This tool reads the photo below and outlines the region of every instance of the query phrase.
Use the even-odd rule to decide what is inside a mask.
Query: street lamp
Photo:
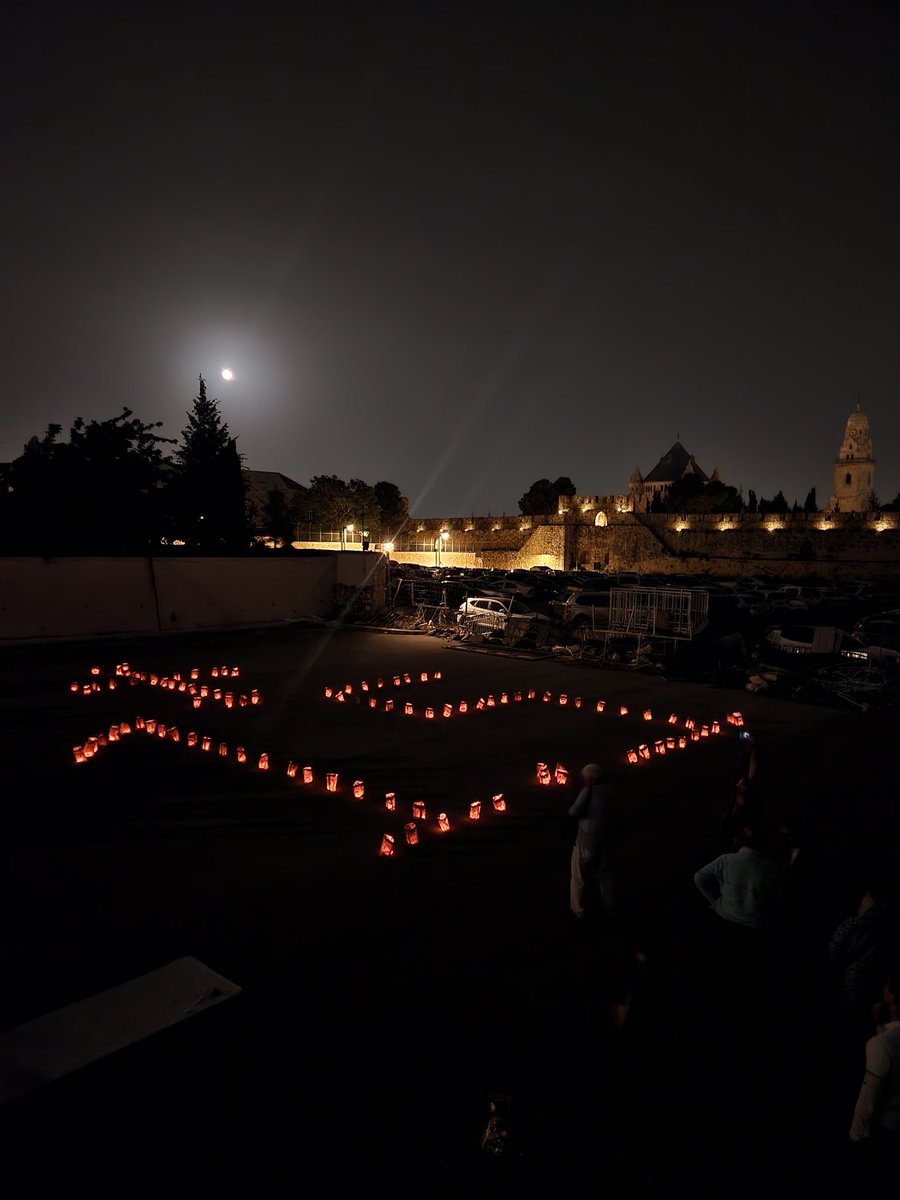
[[[441,567],[441,554],[442,548],[449,539],[449,532],[445,530],[441,530],[439,536],[434,539],[434,547],[436,559],[436,567]]]
[[[342,528],[342,549],[346,550],[347,546],[347,535],[354,532],[354,523],[349,523]]]

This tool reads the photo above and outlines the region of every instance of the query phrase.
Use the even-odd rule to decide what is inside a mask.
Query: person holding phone
[[[740,735],[741,741],[750,745],[750,755],[746,774],[737,781],[734,800],[722,817],[723,839],[727,850],[736,850],[742,841],[744,829],[750,827],[757,831],[761,830],[763,818],[763,808],[759,785],[759,755],[757,741],[747,729],[742,729]]]

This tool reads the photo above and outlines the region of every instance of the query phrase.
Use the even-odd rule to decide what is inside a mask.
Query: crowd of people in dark
[[[592,763],[581,769],[581,787],[567,814],[573,824],[569,900],[576,941],[585,949],[584,1011],[572,1038],[577,1062],[576,1105],[555,1131],[559,1152],[553,1170],[565,1170],[566,1157],[575,1177],[597,1159],[598,1173],[644,1193],[701,1180],[717,1168],[733,1171],[732,1194],[769,1187],[777,1193],[843,1177],[860,1185],[900,1162],[900,955],[895,882],[889,865],[874,857],[843,883],[855,904],[824,937],[819,917],[825,909],[811,849],[793,824],[766,813],[758,744],[745,732],[747,766],[721,816],[720,855],[697,867],[687,901],[666,913],[636,914],[618,897],[615,811],[624,784],[613,771]],[[487,1158],[529,1157],[515,1137],[515,1097],[501,1097],[492,1109],[482,1144]]]

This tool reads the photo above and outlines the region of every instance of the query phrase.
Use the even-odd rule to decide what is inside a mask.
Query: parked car
[[[854,635],[838,627],[827,625],[787,625],[771,627],[767,632],[763,641],[764,646],[785,654],[810,655],[839,655],[843,657],[871,661],[895,662],[900,661],[900,648],[891,648],[875,642],[865,636]]]
[[[459,607],[457,614],[457,623],[480,632],[488,632],[505,633],[511,626],[525,634],[532,623],[549,623],[549,617],[530,609],[521,601],[515,598],[504,599],[496,596],[469,596]]]
[[[550,603],[551,612],[561,620],[576,629],[591,628],[604,628],[608,626],[610,606],[610,591],[575,591]]]
[[[900,610],[890,610],[885,612],[868,615],[857,621],[853,628],[854,635],[861,640],[871,645],[878,645],[893,649],[900,650]]]
[[[807,611],[812,603],[818,603],[818,595],[813,602],[811,597],[812,589],[802,587],[798,585],[785,585],[769,591],[768,596],[769,603],[773,609],[778,609],[794,611]]]

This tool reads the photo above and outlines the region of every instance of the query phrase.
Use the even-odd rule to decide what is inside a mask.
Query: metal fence
[[[708,619],[709,593],[701,590],[683,589],[626,588],[610,590],[609,633],[630,634],[679,640],[690,640],[706,626]]]

